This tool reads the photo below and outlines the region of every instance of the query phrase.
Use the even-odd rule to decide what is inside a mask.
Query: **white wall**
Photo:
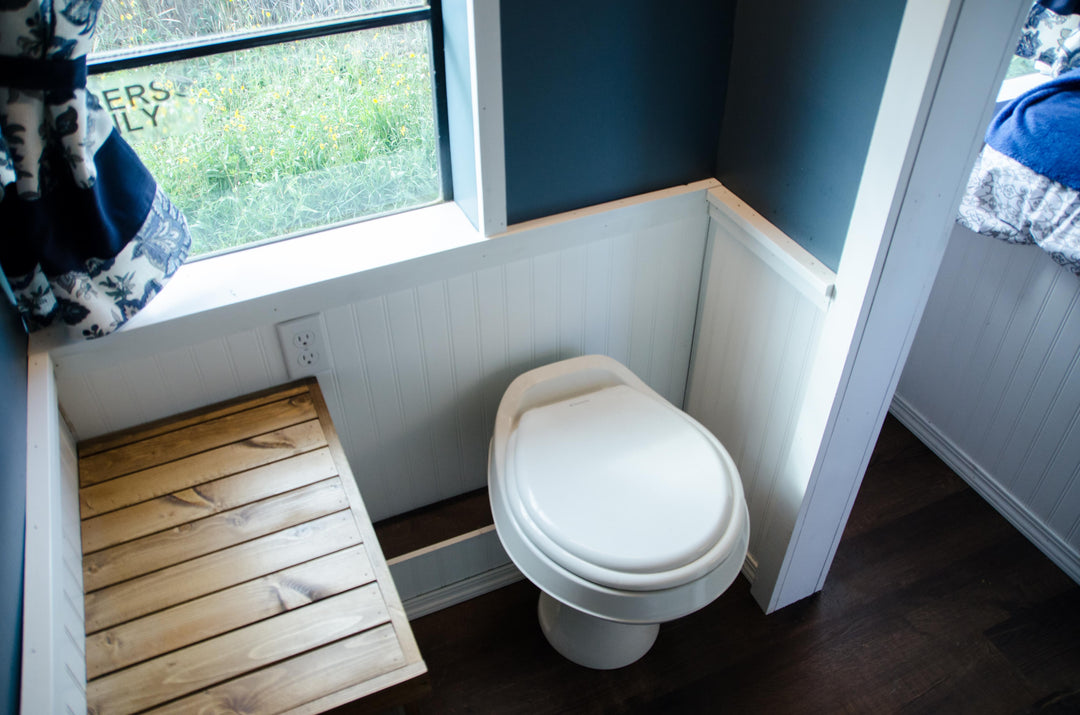
[[[979,236],[958,225],[954,231],[897,390],[892,411],[1075,580],[1080,581],[1080,278],[1055,263],[1035,246],[1017,246]]]
[[[803,249],[723,188],[710,191],[711,211],[708,258],[685,409],[719,438],[730,452],[740,472],[749,509],[751,529],[746,574],[753,580],[760,548],[776,526],[774,509],[786,486],[782,473],[805,392],[825,313],[830,305],[835,276]]]
[[[395,266],[349,276],[350,290],[334,289],[316,309],[324,315],[334,369],[319,378],[345,449],[373,519],[381,519],[486,485],[486,453],[497,404],[507,384],[522,371],[556,359],[597,352],[620,359],[674,404],[683,402],[708,220],[704,185],[679,189],[522,225],[502,237],[430,257],[412,273]],[[81,440],[288,381],[274,325],[283,316],[277,306],[290,303],[287,294],[256,314],[242,306],[229,307],[240,315],[232,332],[156,349],[135,333],[117,341],[106,339],[57,354],[56,371],[61,406]],[[340,300],[342,294],[363,297]]]
[[[28,465],[21,689],[21,713],[86,713],[86,683],[82,554],[78,493],[78,472],[75,442],[57,410],[57,397],[52,364],[47,355],[36,355],[30,359],[28,369],[27,461]]]

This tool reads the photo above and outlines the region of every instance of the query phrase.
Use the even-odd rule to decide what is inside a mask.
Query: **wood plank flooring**
[[[80,445],[80,468],[88,705],[93,714],[151,712],[318,713],[372,693],[393,689],[397,694],[426,671],[317,384],[308,381]]]
[[[890,416],[886,423],[823,592],[766,617],[749,595],[749,584],[742,578],[716,602],[687,618],[662,626],[656,645],[642,661],[615,672],[590,671],[563,660],[545,642],[536,623],[536,589],[525,581],[413,622],[413,628],[430,670],[430,694],[407,708],[409,713],[451,715],[457,713],[883,713],[1080,713],[1080,589]]]

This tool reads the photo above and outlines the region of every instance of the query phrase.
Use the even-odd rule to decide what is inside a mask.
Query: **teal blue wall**
[[[20,671],[23,546],[25,514],[26,440],[27,338],[13,310],[0,293],[0,425],[0,432],[3,436],[3,447],[0,451],[0,713],[18,712]]]
[[[734,0],[613,0],[525,2],[504,0],[500,6],[508,222],[514,223],[713,176],[730,48]]]
[[[741,1],[736,12],[734,41],[715,174],[726,186],[833,270],[837,268],[905,3],[901,0],[774,0],[767,2]]]

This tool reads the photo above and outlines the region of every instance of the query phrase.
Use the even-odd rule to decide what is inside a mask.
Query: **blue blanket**
[[[985,136],[986,143],[1001,153],[1040,174],[1071,188],[1080,190],[1080,70],[1071,70],[1021,95],[1004,107],[994,118]]]

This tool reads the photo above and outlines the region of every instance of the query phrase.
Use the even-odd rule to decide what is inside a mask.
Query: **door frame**
[[[770,537],[756,555],[759,563],[752,593],[767,613],[819,591],[823,586],[905,362],[948,241],[958,204],[1021,26],[1030,7],[1030,0],[910,0],[905,8],[837,274],[836,299],[828,313],[786,466],[789,498],[777,500],[772,518],[785,528],[770,530]]]

